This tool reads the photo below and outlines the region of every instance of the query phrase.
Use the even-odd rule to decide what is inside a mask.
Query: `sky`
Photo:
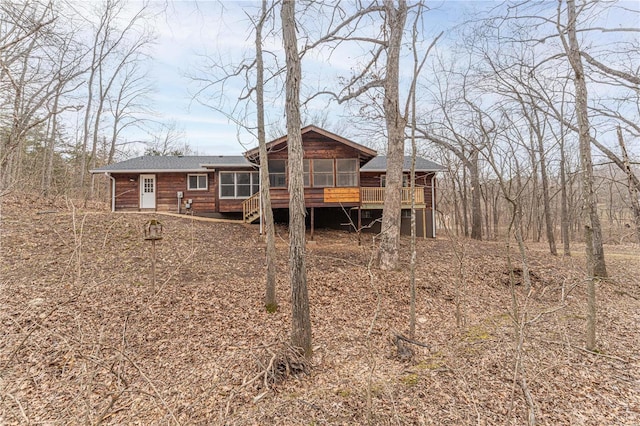
[[[223,114],[202,104],[215,104],[222,100],[227,112],[233,111],[231,107],[241,92],[242,82],[238,81],[227,84],[223,93],[208,91],[203,92],[206,96],[194,97],[200,87],[191,77],[212,78],[215,74],[206,58],[214,58],[217,63],[231,64],[238,61],[244,55],[251,55],[254,41],[248,16],[256,13],[257,3],[248,1],[223,2],[211,1],[178,1],[167,3],[165,12],[157,15],[153,25],[157,36],[149,64],[154,85],[150,103],[155,112],[152,119],[164,123],[175,122],[180,132],[180,139],[189,146],[193,153],[204,155],[239,155],[258,143],[252,134],[240,128]],[[365,52],[369,46],[351,45],[329,52],[325,48],[304,56],[303,64],[303,92],[309,93],[337,83],[340,76],[351,75],[368,57]],[[488,1],[446,1],[428,2],[432,10],[426,13],[421,31],[426,47],[441,30],[445,33],[438,46],[440,52],[446,52],[448,47],[456,43],[454,28],[466,20],[478,17],[485,11],[497,7],[501,3]],[[343,134],[357,142],[379,149],[382,143],[355,130],[350,117],[359,112],[356,105],[338,105],[321,96],[309,104],[306,115],[306,124],[328,125],[327,129]],[[283,92],[267,92],[266,97],[268,113],[267,121],[272,124],[268,138],[280,136],[285,125]],[[265,49],[277,54],[283,52],[278,38],[270,38],[265,41]],[[618,16],[599,17],[609,26],[622,25],[624,19]],[[148,139],[148,135],[133,131],[123,136],[132,140]],[[639,1],[630,1],[625,3],[637,9]],[[320,21],[312,18],[303,25],[313,25]],[[625,22],[625,24],[640,26],[640,23]],[[377,27],[371,26],[372,35]]]
[[[152,53],[151,72],[155,89],[150,100],[155,113],[150,119],[167,123],[175,122],[184,140],[194,153],[202,155],[238,155],[257,144],[254,135],[240,128],[221,113],[202,104],[203,102],[216,103],[193,96],[200,87],[191,76],[207,76],[204,55],[214,57],[221,56],[230,63],[237,61],[241,54],[252,55],[254,40],[245,10],[254,14],[257,3],[248,1],[224,2],[203,1],[195,2],[178,1],[169,4],[165,14],[158,14],[154,23],[157,40]],[[356,49],[350,47],[337,50],[330,55],[325,51],[306,55],[303,62],[303,78],[308,92],[321,87],[328,81],[337,81],[338,75],[348,73],[366,58]],[[349,132],[349,108],[340,106],[324,97],[308,105],[306,124],[329,125],[328,130]],[[274,123],[267,138],[280,136],[285,123],[283,93],[267,93],[268,121]],[[435,10],[429,13],[440,26],[451,26],[455,23],[450,18],[450,14]],[[239,92],[241,85],[239,81],[226,87],[225,95],[228,110]],[[283,52],[279,40],[268,39],[265,48],[275,52]],[[148,139],[149,135],[133,131],[124,136],[133,140]],[[365,144],[376,143],[368,140],[361,141],[352,135],[346,134],[357,142]]]
[[[168,6],[165,15],[159,15],[156,20],[157,42],[152,55],[152,75],[155,81],[156,92],[152,96],[153,108],[161,114],[161,120],[167,123],[174,121],[183,135],[184,140],[194,152],[203,155],[229,155],[240,154],[243,150],[238,141],[237,127],[221,114],[201,104],[193,95],[197,88],[190,76],[199,73],[202,61],[201,56],[214,49],[244,50],[250,46],[242,32],[232,30],[232,28],[244,28],[246,24],[237,25],[233,22],[240,17],[235,13],[227,26],[220,15],[220,5],[215,2],[176,2]]]

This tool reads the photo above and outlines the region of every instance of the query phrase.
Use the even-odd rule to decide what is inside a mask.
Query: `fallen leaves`
[[[504,286],[505,254],[500,243],[465,241],[464,289],[459,288],[457,261],[448,240],[419,240],[417,340],[429,344],[430,350],[416,346],[413,364],[397,361],[392,340],[394,330],[403,331],[408,327],[409,283],[407,270],[388,272],[372,270],[381,305],[369,336],[378,298],[367,273],[373,250],[369,245],[358,247],[355,235],[337,231],[316,231],[314,244],[308,247],[308,275],[315,354],[307,373],[264,384],[266,367],[281,364],[271,344],[287,341],[290,324],[286,229],[279,227],[278,292],[280,311],[270,314],[263,310],[264,245],[254,225],[203,222],[176,217],[163,217],[164,237],[157,245],[158,289],[154,294],[150,282],[150,245],[142,239],[142,226],[150,216],[73,210],[64,204],[42,207],[51,213],[39,215],[37,203],[24,207],[19,200],[8,200],[3,204],[0,315],[3,332],[0,336],[0,424],[44,423],[239,424],[356,424],[365,423],[368,397],[374,423],[427,424],[525,423],[528,409],[520,388],[513,391],[514,335],[508,288]],[[541,424],[640,424],[640,377],[637,352],[639,301],[624,294],[637,294],[634,271],[640,270],[640,258],[631,246],[607,247],[607,251],[621,253],[610,258],[610,270],[616,283],[603,283],[599,289],[599,345],[609,358],[581,351],[584,307],[581,260],[553,257],[537,247],[530,252],[536,296],[526,301],[531,319],[557,306],[564,293],[567,307],[542,315],[527,328],[523,357],[528,384]],[[454,318],[456,295],[463,291],[466,328],[457,329]],[[522,286],[517,287],[518,301],[525,302]]]

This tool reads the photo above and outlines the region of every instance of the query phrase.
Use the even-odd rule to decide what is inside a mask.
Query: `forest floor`
[[[418,241],[416,340],[430,347],[410,345],[416,353],[410,362],[398,358],[392,338],[395,332],[407,333],[409,318],[409,238],[403,238],[403,270],[385,273],[370,266],[373,250],[371,234],[358,247],[356,234],[329,230],[316,231],[315,241],[306,247],[314,352],[306,372],[275,383],[264,380],[264,367],[285,349],[290,327],[290,291],[288,285],[286,228],[278,228],[278,293],[281,310],[270,315],[263,309],[264,244],[255,225],[206,222],[163,216],[164,238],[157,243],[157,286],[153,289],[150,273],[151,244],[142,238],[142,228],[150,214],[114,214],[98,209],[80,209],[65,201],[47,202],[27,197],[20,200],[4,197],[0,221],[0,424],[225,424],[234,425],[471,424],[526,424],[530,408],[541,425],[640,425],[640,252],[637,245],[606,245],[610,280],[598,284],[598,352],[584,351],[586,299],[583,247],[574,246],[575,257],[549,256],[543,243],[527,243],[533,285],[531,294],[525,293],[519,259],[515,258],[517,286],[510,286],[505,243],[446,238]],[[513,300],[518,304],[518,319],[524,332],[515,334]],[[456,324],[456,304],[464,324]],[[517,335],[521,336],[521,351],[517,350]]]

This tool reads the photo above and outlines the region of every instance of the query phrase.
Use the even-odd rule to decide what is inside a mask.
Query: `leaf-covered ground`
[[[4,198],[1,211],[0,312],[0,424],[282,424],[286,425],[341,424],[526,424],[531,405],[538,424],[640,425],[640,301],[640,254],[637,246],[606,246],[611,280],[598,285],[598,354],[584,351],[585,306],[583,249],[574,246],[574,258],[550,257],[543,244],[527,244],[534,286],[528,298],[521,284],[515,287],[520,323],[525,317],[522,350],[518,351],[504,242],[453,241],[442,235],[436,240],[418,240],[416,339],[430,348],[410,345],[416,352],[412,362],[398,359],[392,337],[395,332],[407,333],[409,317],[409,267],[397,272],[382,272],[370,266],[373,248],[370,234],[359,248],[355,234],[321,229],[307,248],[307,265],[315,352],[308,373],[271,385],[258,374],[285,343],[290,325],[286,229],[278,228],[280,311],[270,315],[263,310],[264,245],[255,226],[160,216],[165,228],[164,239],[157,244],[157,284],[151,286],[150,243],[142,239],[142,226],[151,216],[76,209],[70,203]],[[403,264],[408,266],[409,239],[403,239]],[[465,322],[456,325],[456,301]],[[523,279],[516,263],[516,281]]]

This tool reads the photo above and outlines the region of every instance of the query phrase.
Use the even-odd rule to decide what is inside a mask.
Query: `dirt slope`
[[[575,247],[575,258],[554,258],[546,253],[543,245],[528,245],[533,274],[533,293],[527,298],[522,285],[515,288],[521,316],[526,311],[527,324],[520,358],[525,381],[514,380],[515,338],[504,243],[438,240],[419,241],[417,340],[427,343],[431,348],[417,348],[412,362],[399,361],[391,337],[393,331],[406,332],[408,321],[408,270],[390,273],[367,268],[372,256],[370,235],[359,248],[354,234],[321,230],[308,248],[308,270],[315,353],[309,373],[266,389],[261,377],[246,385],[286,340],[289,327],[286,229],[279,229],[280,312],[271,315],[262,311],[264,248],[256,226],[192,221],[187,218],[161,217],[166,236],[158,245],[158,287],[154,293],[150,281],[150,245],[142,239],[142,226],[150,215],[83,211],[63,202],[48,204],[35,200],[4,199],[1,212],[0,307],[0,424],[273,424],[296,425],[327,424],[499,424],[526,424],[529,408],[521,384],[526,383],[538,424],[640,425],[639,288],[640,255],[637,246],[606,246],[612,280],[598,286],[600,355],[582,351],[585,307],[582,249]],[[456,327],[455,302],[463,299],[464,326]],[[452,249],[465,251],[461,268]]]

